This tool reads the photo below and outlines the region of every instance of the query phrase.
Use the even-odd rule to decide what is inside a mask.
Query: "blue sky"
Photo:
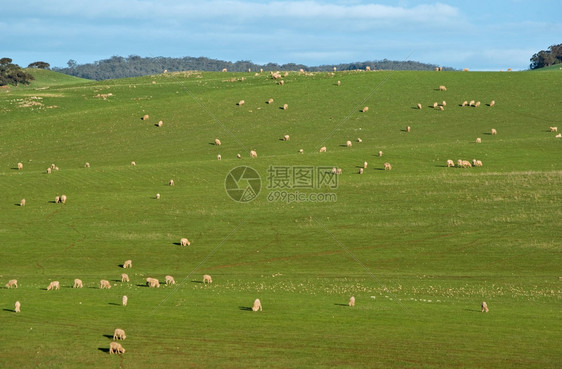
[[[165,56],[169,57],[202,56],[230,61],[247,60],[257,63],[301,63],[309,66],[371,60],[412,60],[461,69],[482,70],[528,69],[530,56],[554,44],[562,43],[562,0],[534,0],[401,1],[323,0],[297,1],[212,0],[208,1],[158,0],[30,0],[24,1],[2,0],[0,26],[0,57],[9,57],[21,67],[35,61],[44,61],[63,68],[71,58],[81,64],[112,57],[135,55],[146,57]]]

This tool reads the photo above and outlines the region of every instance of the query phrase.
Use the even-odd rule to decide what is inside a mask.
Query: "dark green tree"
[[[542,50],[532,56],[530,60],[531,62],[530,69],[536,69],[562,63],[562,43],[557,45],[552,45],[546,50]]]
[[[28,68],[47,69],[47,71],[50,67],[50,64],[42,61],[36,61],[38,62],[34,62],[28,65]]]

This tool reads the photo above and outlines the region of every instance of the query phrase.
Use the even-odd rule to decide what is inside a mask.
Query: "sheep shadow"
[[[119,268],[123,268],[124,266],[124,264],[119,264],[117,265]]]
[[[103,334],[102,336],[107,338],[111,340],[113,340],[113,338],[114,336],[110,334]],[[109,352],[109,349],[108,350]]]
[[[462,309],[465,311],[474,312],[481,313],[481,310],[477,309]]]
[[[4,308],[3,310],[9,312],[14,312],[15,314],[15,310],[13,309]]]
[[[98,347],[98,350],[103,352],[105,353],[109,353],[110,349],[108,348],[104,348],[100,347],[99,349]]]
[[[382,168],[374,168],[374,170],[384,171],[386,169]]]
[[[121,304],[113,302],[109,302],[111,303],[108,303],[108,305],[119,306],[121,306]],[[111,337],[113,337],[112,335]]]
[[[210,142],[208,143],[209,145],[218,146],[215,142]]]
[[[18,206],[23,206],[19,203],[15,203],[14,205],[20,207]]]
[[[343,147],[347,147],[347,145],[345,144],[341,144],[338,146]]]
[[[407,129],[402,129],[399,131],[403,132],[408,133]]]
[[[416,106],[412,106],[414,107],[411,107],[411,109],[418,110],[420,109]]]
[[[135,286],[140,287],[148,287],[146,288],[150,287],[145,283],[146,284],[138,284]]]
[[[174,242],[173,244],[177,246],[181,246],[181,242]]]
[[[445,165],[435,165],[435,167],[447,168],[449,166]]]
[[[492,135],[491,132],[484,132],[481,134],[486,135]]]
[[[334,305],[338,306],[342,306],[346,307],[350,305],[342,303],[335,303]]]
[[[190,282],[195,283],[203,284],[205,282],[198,280],[193,280]]]
[[[244,311],[253,311],[252,308],[252,307],[243,306],[239,306],[239,310]]]

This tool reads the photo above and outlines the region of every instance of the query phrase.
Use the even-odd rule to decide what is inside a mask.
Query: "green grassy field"
[[[0,282],[18,279],[18,289],[0,288],[0,368],[237,368],[248,367],[271,368],[559,368],[562,355],[561,287],[562,281],[562,142],[548,127],[562,127],[562,72],[554,68],[547,72],[345,72],[304,75],[291,72],[280,86],[265,73],[176,73],[94,83],[42,70],[32,85],[0,90]],[[283,176],[267,174],[269,168],[342,167],[336,188],[297,188],[292,181],[285,190],[271,185]],[[261,177],[261,192],[253,202],[235,202],[225,192],[225,179],[230,170],[242,164],[254,168]],[[269,201],[283,190],[290,194],[331,194],[333,201]],[[115,327],[126,330],[124,355],[107,354]],[[483,160],[482,168],[446,168],[447,159]],[[177,285],[145,288],[145,277],[158,278],[163,284],[165,275],[174,275]],[[459,106],[464,100],[482,101],[479,108]],[[61,281],[60,291],[45,291],[52,280]],[[99,279],[111,280],[112,289],[99,290]],[[255,298],[262,301],[263,312],[250,311]],[[84,280],[84,289],[71,289],[74,277]],[[54,204],[55,195],[67,194],[67,204]],[[214,277],[211,285],[201,283],[203,273]],[[487,301],[490,313],[480,313],[480,302]],[[189,247],[178,246],[182,236],[192,241]],[[128,258],[134,263],[130,270],[119,267]],[[122,272],[129,273],[130,283],[120,283]],[[21,301],[21,313],[14,313],[14,301]],[[346,306],[351,295],[356,297],[356,307]],[[129,297],[128,307],[120,306],[123,294]],[[430,107],[445,100],[444,111]],[[357,174],[364,161],[369,163],[363,175]],[[383,171],[384,162],[392,163],[392,171]],[[259,158],[250,158],[249,150],[256,149]],[[53,162],[60,170],[46,173]]]

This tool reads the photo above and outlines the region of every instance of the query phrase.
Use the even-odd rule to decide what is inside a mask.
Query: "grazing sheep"
[[[166,285],[172,285],[176,283],[174,278],[172,276],[168,275],[165,276],[165,281]]]
[[[417,107],[418,109],[422,109],[422,105],[419,103],[418,102]]]
[[[239,106],[240,106],[244,105],[245,101],[244,100],[240,100],[237,104]]]
[[[366,112],[370,109],[368,108],[370,107],[366,106],[360,111],[365,112]]]
[[[475,105],[475,101],[473,100],[471,100],[469,104],[469,106],[474,106]]]
[[[364,170],[365,169],[361,168],[359,170],[359,174],[363,174]]]
[[[439,106],[439,109],[442,111],[444,111],[444,106]]]
[[[142,119],[144,121],[145,121],[149,119],[149,115],[147,114],[143,116]]]
[[[21,311],[21,303],[18,301],[15,302],[15,306],[14,310],[16,313],[20,313]]]
[[[131,164],[131,166],[136,166],[136,162],[134,161],[132,161]]]
[[[58,290],[60,289],[60,285],[59,281],[53,281],[48,285],[47,290],[54,290],[54,289]]]
[[[156,195],[156,199],[160,199],[160,195],[158,192]]]
[[[267,102],[268,104],[272,104],[274,101],[273,97],[272,99],[271,97]]]
[[[175,184],[173,179],[171,179],[168,184],[170,185],[168,186],[174,186],[174,184]]]
[[[110,344],[110,348],[109,353],[111,354],[118,353],[116,354],[121,354],[125,353],[125,349],[122,346],[122,345],[117,342],[113,341]]]
[[[442,106],[446,106],[446,101],[443,101],[442,104]]]
[[[368,164],[366,161],[363,163],[363,168],[366,169]]]
[[[483,166],[482,161],[474,159],[472,161],[472,165],[475,167],[481,167]]]
[[[60,203],[60,196],[57,195],[55,198],[55,203]]]
[[[550,128],[550,132],[557,132],[558,131],[558,127],[548,127]]]
[[[218,154],[217,156],[217,160],[221,160],[222,158],[221,154]]]
[[[481,143],[481,139],[479,136],[476,140],[476,143]]]
[[[440,87],[439,85],[439,90],[442,91],[447,91],[447,88],[445,86],[441,85]]]
[[[349,301],[348,305],[351,307],[355,306],[355,298],[356,297],[352,296]]]
[[[107,280],[102,279],[101,281],[100,279],[100,289],[110,289],[111,287],[111,285],[109,281]]]
[[[146,278],[147,284],[149,287],[154,288],[159,288],[160,286],[159,281],[157,279],[151,278]]]
[[[162,119],[161,122],[160,120],[157,124],[158,127],[162,127],[163,123]]]
[[[453,161],[453,160],[448,159],[447,162],[447,167],[454,167],[455,165]]]
[[[220,146],[221,146],[221,142],[218,138],[214,140],[215,145]]]
[[[7,284],[4,286],[9,289],[13,287],[18,288],[18,281],[15,279],[11,279],[13,280],[9,280]]]
[[[288,104],[284,104],[283,106],[283,110],[287,110],[288,108]]]
[[[435,103],[434,101],[433,108],[437,108],[438,107],[438,103],[436,101]]]
[[[469,161],[465,160],[463,160],[459,159],[457,162],[457,166],[463,168],[471,168],[472,166],[472,165]]]
[[[496,135],[497,133],[496,129],[492,128],[491,131],[491,135]]]
[[[486,302],[482,302],[481,307],[481,312],[486,312],[486,314],[489,310]]]
[[[391,164],[387,162],[388,163],[384,163],[384,170],[392,170],[392,168]]]
[[[304,152],[304,150],[303,149],[299,149],[299,153],[303,154]]]
[[[495,101],[493,100],[492,100],[489,105],[491,107],[493,107],[495,105]]]
[[[290,140],[290,136],[288,135],[284,135],[283,140],[285,141],[289,141]]]
[[[52,173],[52,169],[50,168],[51,167],[47,168],[47,174],[51,174]]]
[[[128,298],[125,294],[122,298],[122,306],[127,306],[128,300]]]
[[[126,260],[123,264],[123,268],[132,268],[132,260]]]
[[[121,282],[130,282],[128,274],[124,273],[122,273],[121,276]]]
[[[257,156],[258,156],[256,151],[255,150],[251,150],[250,153],[250,157],[253,158],[257,158]]]
[[[190,241],[186,238],[181,238],[180,241],[180,245],[183,246],[190,246]]]
[[[381,151],[379,151],[378,154],[379,157],[382,157],[383,156],[383,152]]]
[[[211,276],[206,274],[206,275],[203,276],[203,283],[212,283],[212,279]]]
[[[341,175],[342,173],[342,169],[341,168],[337,168],[336,173],[337,175]]]
[[[341,86],[341,81],[338,80],[337,82],[337,86]]]
[[[78,279],[74,279],[73,289],[74,288],[83,288],[83,284],[82,280]]]
[[[26,201],[25,198],[23,199],[21,199],[20,204],[20,206],[25,206],[26,205]]]
[[[284,85],[284,80],[282,80],[277,83],[280,85]]]
[[[360,143],[362,143],[362,139],[361,138],[357,138],[357,142]]]
[[[259,310],[262,311],[262,307],[261,302],[259,299],[256,299],[253,304],[252,309],[255,312]]]
[[[346,140],[346,146],[348,147],[352,147],[352,142],[348,140],[347,142]]]
[[[479,101],[475,103],[474,107],[479,107],[481,105],[480,101]]]
[[[468,105],[468,101],[464,101],[462,104],[462,107],[464,107]]]
[[[56,166],[53,162],[51,165],[52,170],[53,169],[57,168],[56,167]]]
[[[19,170],[23,169],[23,163],[19,162],[17,164],[18,171]]]
[[[326,146],[324,146],[320,148],[319,152],[326,152]]]
[[[556,135],[555,138],[562,138],[562,134],[560,133]]]
[[[239,154],[237,154],[237,158],[240,159],[241,159],[241,155]]]
[[[116,328],[118,329],[115,329],[113,337],[113,340],[124,340],[126,339],[126,335],[124,330],[122,329]]]
[[[90,168],[90,163],[88,162],[85,163],[85,168]]]
[[[367,71],[371,71],[371,70],[370,66],[366,66],[365,70]]]
[[[407,125],[406,132],[410,133],[411,132],[411,128],[412,127],[408,126]]]
[[[61,194],[60,201],[63,204],[65,204],[67,200],[67,196],[63,194],[62,196]]]
[[[336,166],[335,168],[334,166],[331,171],[332,174],[336,174],[337,170]]]
[[[227,68],[223,68],[222,71],[223,72],[227,72]]]
[[[469,68],[464,68],[463,70],[464,72],[468,72],[469,70]]]
[[[335,67],[333,67],[333,71],[336,72],[337,68]]]

